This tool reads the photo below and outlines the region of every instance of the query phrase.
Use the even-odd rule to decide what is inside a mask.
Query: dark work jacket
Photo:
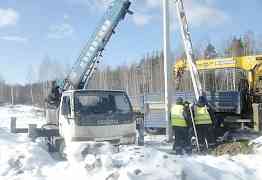
[[[185,120],[186,120],[187,125],[188,127],[192,127],[192,121],[190,111],[189,106],[184,105],[183,115]]]

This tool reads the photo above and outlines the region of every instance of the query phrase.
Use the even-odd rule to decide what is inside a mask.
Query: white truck
[[[108,141],[117,144],[130,144],[135,143],[136,137],[136,125],[135,116],[129,99],[125,91],[92,90],[87,90],[90,80],[95,72],[99,60],[105,47],[120,21],[124,19],[127,13],[132,13],[129,9],[131,4],[129,0],[113,0],[101,22],[92,36],[84,48],[75,64],[65,80],[59,85],[54,81],[51,90],[46,102],[47,106],[46,112],[47,122],[42,128],[28,131],[33,132],[31,136],[36,137],[46,137],[49,147],[49,151],[63,151],[64,147],[71,142]]]

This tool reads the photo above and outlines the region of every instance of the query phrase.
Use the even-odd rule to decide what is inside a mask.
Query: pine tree
[[[214,46],[210,43],[209,43],[204,51],[204,57],[205,59],[209,59],[216,58],[218,55],[216,50]]]

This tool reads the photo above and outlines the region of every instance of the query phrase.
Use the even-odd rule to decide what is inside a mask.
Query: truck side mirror
[[[68,96],[64,96],[63,98],[61,112],[62,115],[67,116],[71,114],[70,101],[70,97]]]

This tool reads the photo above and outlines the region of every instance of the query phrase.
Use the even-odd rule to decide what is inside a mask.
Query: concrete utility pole
[[[170,120],[171,98],[172,97],[170,93],[171,93],[170,89],[171,71],[171,66],[170,59],[171,61],[170,50],[170,27],[169,22],[170,24],[169,11],[169,1],[171,0],[162,0],[163,4],[163,33],[164,53],[164,74],[165,94],[165,117],[167,125],[166,132],[167,138],[168,136],[168,141],[171,141],[172,139],[172,129]]]

